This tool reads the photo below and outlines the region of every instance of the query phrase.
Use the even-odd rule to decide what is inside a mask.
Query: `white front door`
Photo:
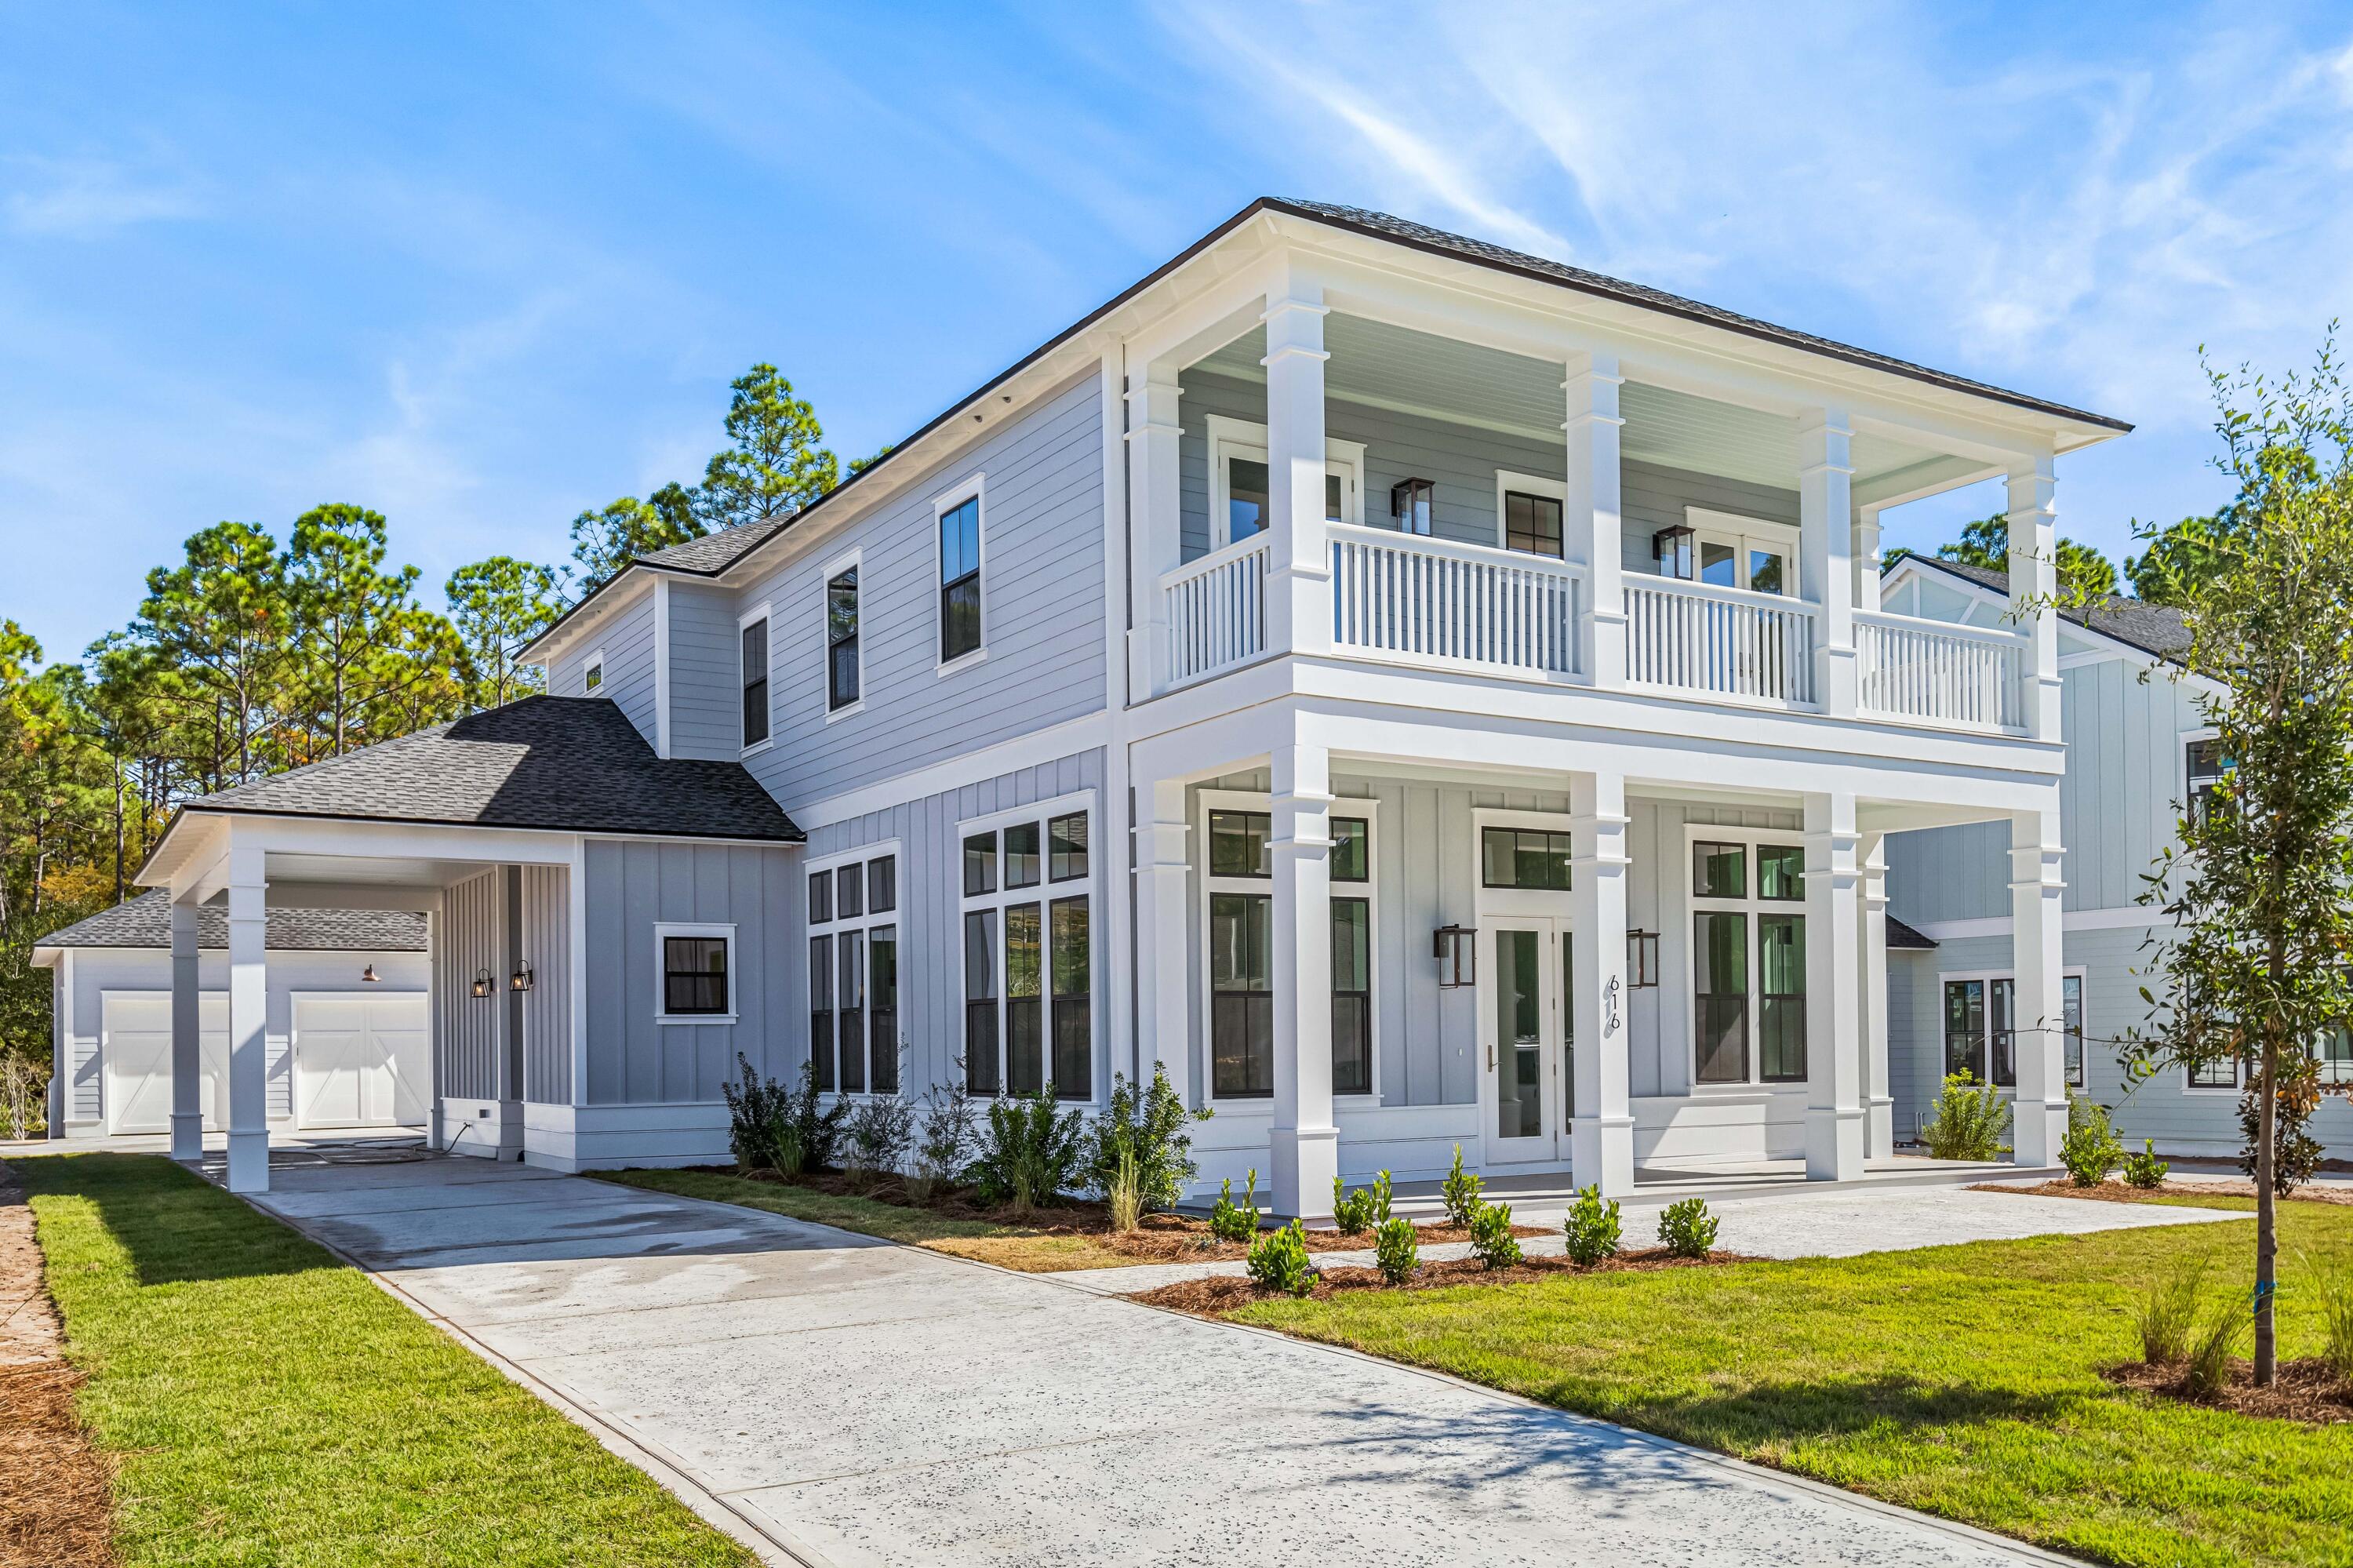
[[[297,996],[293,1002],[294,1095],[297,1127],[307,1129],[422,1125],[427,1118],[427,1078],[426,998],[420,993]]]
[[[1567,1080],[1564,1046],[1568,927],[1566,922],[1543,917],[1489,916],[1482,920],[1479,976],[1482,1074],[1481,1107],[1487,1165],[1561,1161],[1568,1156],[1564,1118]]]
[[[100,1001],[106,1128],[112,1133],[168,1133],[172,1106],[171,995],[167,992],[106,992]],[[199,1044],[203,1086],[198,1099],[207,1131],[227,1128],[227,1041],[226,996],[216,993],[199,993]]]

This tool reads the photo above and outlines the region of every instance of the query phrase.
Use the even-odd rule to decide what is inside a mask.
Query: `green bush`
[[[1615,1199],[1604,1204],[1596,1183],[1579,1191],[1565,1222],[1567,1256],[1580,1266],[1588,1267],[1619,1252],[1621,1235],[1620,1205]]]
[[[1931,1119],[1922,1127],[1922,1139],[1933,1157],[1940,1159],[1990,1161],[2011,1150],[2001,1140],[2010,1127],[2011,1110],[1990,1083],[1978,1087],[1972,1075],[1963,1070],[1946,1078]]]
[[[2143,1360],[2152,1366],[2168,1366],[2186,1359],[2202,1294],[2203,1272],[2201,1267],[2187,1266],[2147,1280],[2135,1308],[2135,1326],[2141,1342]]]
[[[1390,1173],[1385,1170],[1378,1173],[1373,1183],[1352,1193],[1346,1193],[1338,1176],[1334,1179],[1334,1215],[1336,1226],[1344,1234],[1362,1234],[1369,1233],[1390,1218],[1392,1200]]]
[[[2124,1180],[2134,1188],[2151,1190],[2160,1187],[2166,1180],[2169,1168],[2168,1163],[2154,1155],[2152,1140],[2145,1139],[2143,1151],[2125,1154],[2122,1163]]]
[[[849,1173],[870,1179],[895,1174],[904,1166],[914,1131],[913,1107],[898,1096],[877,1096],[858,1101],[844,1127],[844,1167]]]
[[[1169,1080],[1164,1065],[1155,1064],[1150,1084],[1131,1083],[1116,1073],[1113,1092],[1093,1130],[1091,1174],[1095,1186],[1109,1201],[1124,1160],[1133,1161],[1142,1213],[1174,1209],[1198,1172],[1187,1124],[1209,1118],[1210,1110],[1189,1111]]]
[[[1381,1222],[1376,1233],[1376,1264],[1384,1278],[1391,1285],[1402,1285],[1418,1267],[1418,1230],[1410,1221],[1401,1217],[1392,1217]]]
[[[1523,1260],[1523,1251],[1513,1234],[1510,1205],[1481,1201],[1473,1210],[1469,1221],[1472,1251],[1488,1269],[1514,1266]]]
[[[1459,1142],[1454,1148],[1451,1168],[1442,1185],[1441,1195],[1450,1224],[1457,1227],[1466,1227],[1471,1224],[1483,1191],[1483,1179],[1464,1171],[1461,1146]]]
[[[1007,1204],[1023,1215],[1037,1207],[1050,1204],[1078,1183],[1087,1151],[1083,1120],[1079,1111],[1060,1108],[1050,1085],[1034,1095],[997,1100],[989,1105],[971,1175],[984,1204]]]
[[[1255,1170],[1251,1168],[1247,1174],[1246,1207],[1236,1206],[1232,1202],[1229,1178],[1221,1182],[1221,1192],[1210,1217],[1211,1233],[1219,1241],[1247,1242],[1254,1240],[1260,1233],[1261,1216],[1255,1198]]]
[[[2069,1127],[2061,1143],[2060,1157],[2074,1185],[2081,1187],[2098,1186],[2124,1160],[2126,1153],[2113,1133],[2105,1108],[2070,1092]]]
[[[1295,1297],[1304,1297],[1311,1291],[1315,1277],[1301,1222],[1295,1218],[1283,1227],[1269,1232],[1251,1244],[1247,1261],[1248,1276],[1261,1288],[1282,1290]]]
[[[731,1149],[744,1170],[772,1169],[787,1177],[832,1164],[851,1105],[844,1099],[821,1107],[812,1063],[802,1063],[797,1089],[787,1089],[778,1081],[763,1077],[739,1052],[742,1083],[722,1083],[731,1114]]]
[[[1708,1214],[1704,1201],[1694,1196],[1671,1204],[1661,1215],[1657,1238],[1674,1256],[1695,1259],[1706,1258],[1714,1248],[1718,1230],[1718,1219]]]
[[[908,1183],[909,1194],[917,1202],[929,1202],[941,1188],[956,1179],[965,1170],[976,1134],[976,1109],[963,1078],[963,1063],[957,1061],[955,1080],[945,1086],[935,1085],[926,1092],[914,1145],[915,1170]]]

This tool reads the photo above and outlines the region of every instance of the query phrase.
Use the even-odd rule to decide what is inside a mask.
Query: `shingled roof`
[[[660,759],[618,707],[606,698],[539,695],[193,800],[186,810],[205,813],[290,815],[369,821],[798,842],[803,834],[738,761]]]
[[[743,556],[783,529],[791,519],[784,518],[733,526],[636,557],[636,562],[677,571],[713,576],[720,574]]]
[[[2176,659],[2188,651],[2191,640],[2180,610],[2119,595],[2109,595],[2084,609],[2062,607],[2061,618],[2160,658]],[[2006,572],[1962,563],[1906,550],[1901,556],[1999,594],[2008,595],[2010,580]]]
[[[1886,918],[1886,946],[1891,950],[1932,950],[1938,946],[1935,939],[1891,916]]]
[[[427,947],[426,916],[410,911],[273,908],[267,911],[267,948],[271,950],[426,951]],[[38,938],[36,948],[166,948],[170,938],[169,894],[160,889],[145,893],[78,923]],[[227,912],[218,904],[198,906],[198,945],[202,949],[227,948]]]

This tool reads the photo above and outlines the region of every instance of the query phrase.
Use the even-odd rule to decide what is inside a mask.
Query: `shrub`
[[[1661,1215],[1657,1237],[1674,1256],[1695,1259],[1706,1258],[1715,1246],[1719,1221],[1708,1213],[1704,1201],[1694,1196],[1671,1204]]]
[[[1142,1178],[1133,1150],[1122,1150],[1118,1156],[1118,1167],[1103,1188],[1112,1230],[1123,1233],[1132,1231],[1137,1227],[1144,1212],[1145,1197]]]
[[[1295,1297],[1305,1297],[1312,1288],[1315,1276],[1301,1222],[1294,1218],[1288,1225],[1267,1233],[1250,1245],[1247,1264],[1250,1278],[1262,1288],[1283,1290]]]
[[[871,1097],[859,1101],[845,1122],[845,1170],[853,1175],[871,1179],[896,1173],[904,1166],[913,1136],[913,1108],[906,1100],[896,1096]]]
[[[1334,1214],[1336,1226],[1344,1234],[1364,1234],[1371,1232],[1391,1218],[1392,1192],[1390,1173],[1385,1170],[1378,1173],[1373,1183],[1352,1193],[1346,1193],[1338,1177],[1334,1178],[1335,1202]]]
[[[1450,1224],[1457,1227],[1466,1227],[1471,1224],[1483,1192],[1483,1179],[1476,1175],[1466,1173],[1463,1168],[1461,1144],[1454,1147],[1451,1169],[1442,1184],[1441,1196]]]
[[[908,1184],[910,1196],[917,1202],[929,1202],[942,1186],[955,1180],[965,1169],[976,1136],[976,1112],[970,1095],[962,1079],[963,1063],[956,1062],[957,1080],[946,1086],[934,1085],[926,1092],[914,1147],[915,1171]]]
[[[2228,1387],[2232,1364],[2243,1333],[2249,1327],[2252,1319],[2232,1293],[2224,1295],[2190,1342],[2184,1381],[2188,1391],[2194,1395],[2211,1397]]]
[[[1124,1160],[1134,1161],[1141,1213],[1174,1208],[1198,1171],[1192,1158],[1187,1123],[1208,1119],[1210,1110],[1188,1111],[1166,1075],[1165,1065],[1156,1063],[1150,1084],[1132,1083],[1117,1073],[1107,1106],[1094,1125],[1091,1172],[1095,1185],[1109,1200]]]
[[[746,1172],[768,1168],[797,1175],[800,1165],[797,1148],[788,1155],[783,1145],[791,1135],[792,1096],[782,1083],[762,1076],[740,1052],[741,1082],[724,1081],[722,1088],[731,1114],[730,1145],[738,1168]]]
[[[1376,1264],[1383,1277],[1390,1285],[1401,1285],[1410,1277],[1418,1266],[1418,1230],[1410,1221],[1401,1217],[1392,1217],[1380,1222],[1376,1233]]]
[[[2158,1189],[2165,1181],[2169,1168],[2168,1163],[2154,1155],[2152,1140],[2145,1139],[2143,1151],[2125,1154],[2122,1163],[2124,1180],[2133,1187],[2147,1190]]]
[[[2203,1270],[2195,1266],[2182,1266],[2168,1275],[2151,1278],[2145,1286],[2135,1310],[2135,1324],[2141,1342],[2143,1361],[2153,1366],[2174,1365],[2186,1358],[2202,1293]]]
[[[1059,1107],[1050,1085],[1034,1095],[996,1100],[988,1106],[985,1127],[979,1131],[973,1177],[984,1204],[1008,1204],[1019,1215],[1052,1202],[1076,1183],[1087,1152],[1083,1118],[1076,1109],[1065,1111]]]
[[[1523,1260],[1523,1250],[1512,1234],[1511,1206],[1481,1201],[1473,1210],[1469,1222],[1472,1253],[1490,1269],[1516,1265]]]
[[[2000,1140],[2010,1126],[2011,1111],[1992,1084],[1973,1087],[1977,1080],[1964,1070],[1946,1078],[1931,1119],[1922,1127],[1922,1139],[1933,1158],[1991,1161],[2010,1151]]]
[[[2114,1135],[2105,1108],[2091,1101],[2073,1096],[2071,1090],[2069,1127],[2062,1140],[2059,1158],[2077,1187],[2097,1187],[2126,1157],[2126,1151]]]
[[[1615,1200],[1602,1202],[1597,1183],[1579,1191],[1565,1222],[1567,1256],[1580,1266],[1588,1267],[1619,1252],[1621,1235],[1620,1204]]]
[[[1219,1241],[1245,1242],[1255,1240],[1260,1231],[1260,1211],[1255,1200],[1255,1169],[1247,1172],[1246,1207],[1239,1207],[1231,1202],[1230,1179],[1222,1181],[1220,1195],[1210,1215],[1211,1233]]]

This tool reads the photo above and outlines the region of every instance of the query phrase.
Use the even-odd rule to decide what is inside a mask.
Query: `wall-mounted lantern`
[[[534,979],[533,971],[527,962],[520,962],[510,979],[510,989],[514,991],[524,992],[532,990]]]
[[[1475,984],[1475,928],[1449,924],[1433,932],[1433,954],[1439,964],[1439,988],[1456,989]]]
[[[1657,530],[1653,537],[1654,555],[1662,576],[1686,580],[1693,578],[1693,553],[1695,530],[1685,524]]]
[[[380,979],[371,963],[364,966],[363,971],[360,977],[361,983],[369,984],[380,983]]]
[[[493,980],[491,971],[486,968],[479,970],[470,986],[470,995],[477,999],[487,998],[491,993]]]
[[[1427,536],[1432,533],[1434,515],[1434,482],[1420,478],[1407,478],[1392,487],[1392,514],[1401,532]]]
[[[1637,929],[1627,932],[1627,967],[1629,986],[1632,989],[1655,988],[1659,983],[1659,933]]]

